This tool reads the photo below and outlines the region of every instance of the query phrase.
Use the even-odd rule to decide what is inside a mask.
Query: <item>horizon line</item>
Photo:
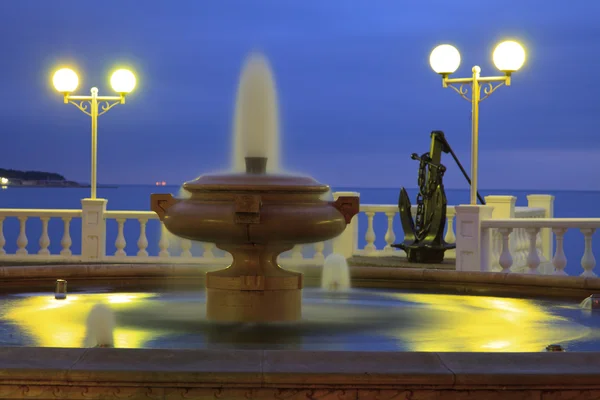
[[[485,187],[478,190],[501,191],[532,191],[537,192],[541,191],[564,192],[600,192],[600,188],[596,189],[554,189],[550,188],[536,189],[503,188],[485,188]],[[381,186],[354,186],[354,187],[342,185],[338,186],[329,184],[330,187],[338,189],[383,189],[387,190],[394,189],[399,190],[404,186],[393,186],[389,187]],[[164,186],[159,186],[149,183],[148,184],[142,183],[133,184],[115,183],[98,183],[98,186],[108,185],[117,186],[151,186],[159,188],[170,187],[180,187],[184,184],[176,185],[178,184],[168,184]],[[468,192],[469,188],[444,187],[445,191],[452,190],[464,190]],[[415,190],[419,187],[403,187],[409,190]]]

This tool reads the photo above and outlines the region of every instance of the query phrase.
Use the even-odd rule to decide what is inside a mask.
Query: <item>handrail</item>
[[[600,228],[600,218],[516,218],[514,219],[497,219],[483,220],[481,223],[482,228],[562,228],[595,229]]]
[[[81,209],[12,209],[0,208],[0,216],[25,216],[30,217],[63,216],[79,217],[83,214]]]
[[[103,214],[108,218],[114,219],[119,218],[129,218],[134,219],[138,218],[159,219],[158,215],[152,211],[137,211],[119,210],[117,211],[107,211]]]

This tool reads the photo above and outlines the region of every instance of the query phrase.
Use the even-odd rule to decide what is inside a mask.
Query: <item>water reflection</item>
[[[568,344],[588,341],[586,350],[600,350],[590,326],[599,326],[600,315],[583,315],[576,305],[535,301],[522,299],[398,292],[354,290],[332,293],[317,289],[308,289],[304,291],[303,320],[296,323],[262,324],[213,324],[205,320],[203,293],[91,293],[69,294],[66,300],[55,300],[52,294],[22,294],[0,298],[0,344],[64,347],[81,347],[85,336],[85,321],[92,307],[98,303],[107,304],[115,313],[117,325],[114,335],[115,347],[194,348],[244,348],[326,350],[412,351],[525,352],[541,351],[550,343]],[[21,337],[8,340],[16,331]]]
[[[531,300],[524,299],[421,294],[402,294],[402,298],[432,310],[444,311],[436,317],[435,329],[425,326],[410,327],[401,331],[401,336],[412,337],[410,351],[491,351],[529,352],[540,351],[549,343],[563,343],[581,339],[589,335],[591,329],[559,315],[552,307],[543,307]]]
[[[99,303],[106,303],[117,312],[128,307],[134,307],[145,299],[154,296],[148,293],[126,293],[120,294],[102,293],[100,294],[69,294],[65,300],[55,300],[52,294],[15,296],[6,297],[0,307],[0,317],[10,323],[17,325],[22,335],[33,339],[34,345],[42,347],[82,347],[86,332],[85,322],[88,315],[93,306]],[[133,329],[122,326],[118,322],[115,331],[115,347],[132,348],[142,347],[145,342],[153,337],[157,333],[139,329]]]

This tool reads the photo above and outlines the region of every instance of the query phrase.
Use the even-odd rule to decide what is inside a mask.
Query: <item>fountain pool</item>
[[[321,268],[304,268],[303,315],[300,321],[280,323],[209,323],[204,317],[204,276],[197,266],[173,265],[54,265],[29,267],[0,267],[3,284],[0,296],[0,398],[5,399],[213,399],[395,399],[417,398],[456,399],[595,398],[600,392],[600,341],[597,337],[600,314],[580,305],[581,300],[600,291],[599,278],[532,276],[511,274],[402,269],[382,267],[349,267],[354,289],[327,293],[319,287]],[[114,348],[84,348],[86,337],[86,318],[96,304],[107,304],[115,313]],[[54,299],[54,280],[67,277],[69,289],[66,300]],[[561,344],[566,352],[544,352],[548,344]]]
[[[153,285],[142,288],[129,285],[117,291],[110,285],[86,285],[68,293],[66,300],[56,300],[52,292],[9,293],[0,297],[0,346],[84,347],[85,323],[90,310],[98,303],[107,304],[116,315],[115,346],[121,348],[217,349],[227,350],[256,349],[375,351],[450,351],[473,352],[540,352],[549,344],[559,343],[568,351],[600,351],[600,343],[597,332],[600,327],[600,313],[581,309],[577,301],[543,300],[489,296],[479,296],[392,289],[353,289],[343,292],[331,292],[316,288],[305,288],[303,295],[303,317],[301,321],[286,323],[222,323],[208,322],[205,315],[205,292],[186,286],[177,287],[172,280],[168,287]]]

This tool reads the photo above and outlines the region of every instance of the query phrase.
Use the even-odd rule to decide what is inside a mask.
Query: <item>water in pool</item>
[[[66,300],[55,300],[53,292],[9,294],[0,297],[0,346],[85,347],[86,321],[91,308],[100,303],[108,305],[115,315],[114,346],[122,348],[188,348],[389,351],[538,352],[550,344],[560,344],[568,351],[600,351],[600,338],[597,333],[600,326],[600,313],[581,309],[577,303],[509,298],[426,293],[419,292],[351,289],[347,291],[329,292],[319,289],[305,289],[303,296],[303,320],[295,323],[251,324],[214,324],[204,319],[204,293],[200,291],[157,293],[143,291],[114,293],[106,287],[68,294]]]

